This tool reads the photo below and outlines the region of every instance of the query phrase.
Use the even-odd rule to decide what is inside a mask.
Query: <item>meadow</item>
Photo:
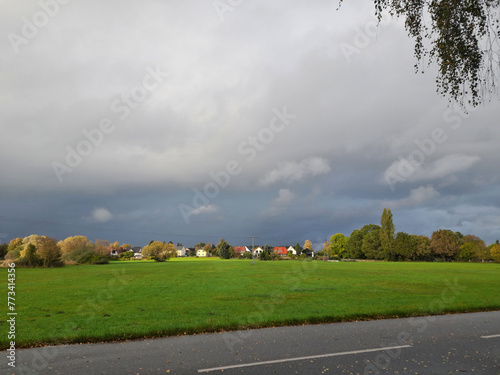
[[[55,269],[16,269],[16,347],[132,339],[228,330],[243,328],[357,320],[491,310],[500,310],[500,264],[463,263],[274,261],[233,260],[180,258],[163,263],[144,261],[122,261],[104,265],[69,266]],[[3,300],[1,311],[5,317],[7,313],[7,269],[0,269]],[[0,322],[0,347],[7,348],[9,327],[6,318]]]

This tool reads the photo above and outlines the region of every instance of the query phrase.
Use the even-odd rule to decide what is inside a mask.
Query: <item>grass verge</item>
[[[339,263],[311,261],[296,261],[252,262],[248,260],[176,259],[163,263],[155,263],[138,261],[116,262],[106,265],[65,267],[60,269],[16,269],[16,348],[42,345],[121,340],[249,328],[313,323],[334,322],[449,313],[481,311],[500,309],[500,296],[498,292],[500,264],[442,263],[401,263],[373,262]],[[1,285],[5,297],[2,309],[5,318],[7,311],[7,269],[0,269]],[[0,323],[0,349],[8,347],[8,324],[4,318]]]

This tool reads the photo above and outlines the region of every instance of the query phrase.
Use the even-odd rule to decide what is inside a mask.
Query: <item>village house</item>
[[[248,247],[244,246],[236,246],[238,247],[234,247],[234,250],[235,256],[241,257],[244,253],[248,252],[252,252],[251,251]]]
[[[201,248],[196,251],[196,256],[199,257],[207,257],[208,255],[206,251],[202,248]]]
[[[282,256],[286,256],[287,254],[287,248],[285,247],[274,247],[273,252],[273,254]]]
[[[177,257],[184,257],[189,256],[189,249],[183,246],[176,246],[177,253]]]
[[[253,252],[253,256],[257,257],[260,256],[260,255],[263,251],[264,250],[260,247],[258,247],[254,249]]]

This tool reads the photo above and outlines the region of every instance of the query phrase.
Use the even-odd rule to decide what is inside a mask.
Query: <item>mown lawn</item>
[[[310,261],[256,261],[253,266],[251,260],[176,259],[163,263],[137,261],[116,262],[106,265],[65,267],[60,269],[16,269],[16,347],[24,346],[151,337],[251,327],[326,322],[500,309],[500,264],[359,262],[345,263]],[[3,300],[1,311],[5,318],[7,313],[7,269],[0,269]],[[7,333],[9,328],[4,317],[0,323],[0,347],[5,348],[8,342]]]

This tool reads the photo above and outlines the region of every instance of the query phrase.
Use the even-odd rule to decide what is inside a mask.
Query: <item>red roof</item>
[[[246,247],[244,246],[236,246],[238,247],[234,247],[234,252],[237,253],[244,253],[246,251]]]
[[[287,248],[285,247],[274,247],[273,252],[275,254],[283,255],[287,255]]]

